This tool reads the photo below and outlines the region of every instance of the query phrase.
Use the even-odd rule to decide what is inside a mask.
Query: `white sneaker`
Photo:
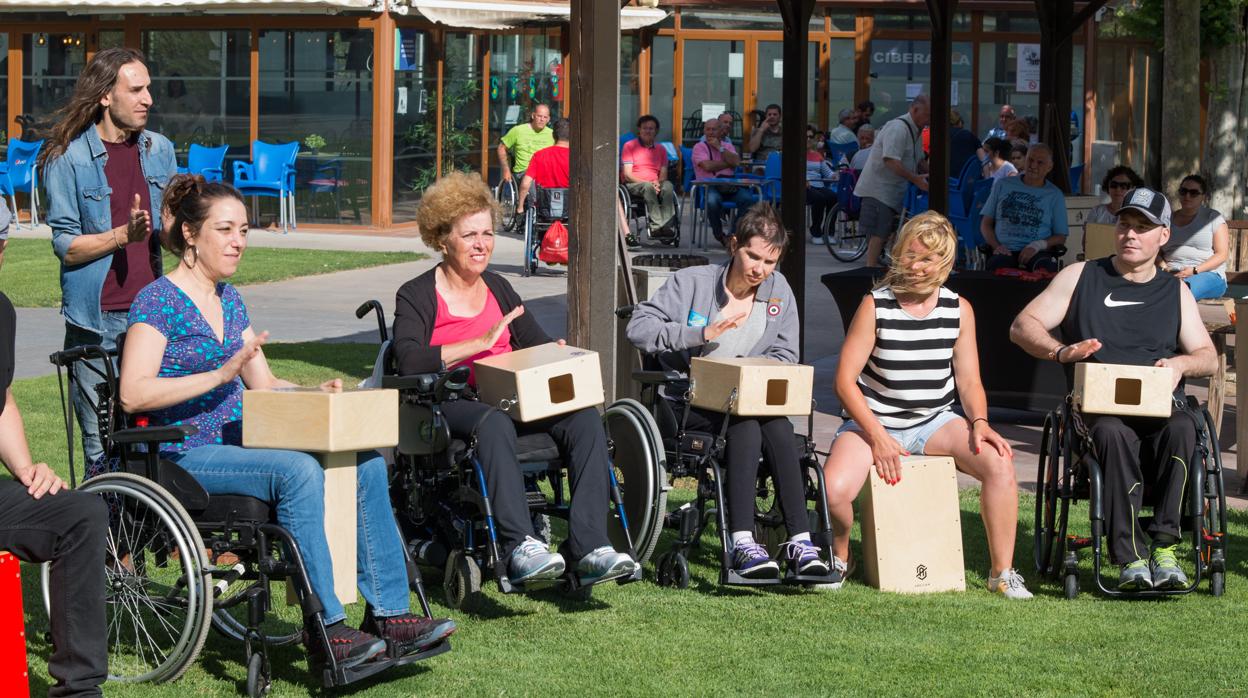
[[[846,577],[848,576],[847,567],[847,563],[839,558],[833,556],[831,575],[833,581],[825,583],[821,583],[810,585],[813,590],[827,591],[840,589],[843,585]]]
[[[1023,577],[1014,569],[1005,569],[998,578],[990,575],[987,584],[989,590],[1002,595],[1008,599],[1032,599],[1034,595],[1025,588]]]
[[[811,243],[817,245],[822,245],[826,243],[823,237],[811,237]]]

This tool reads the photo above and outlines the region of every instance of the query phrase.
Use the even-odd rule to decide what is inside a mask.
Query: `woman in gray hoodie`
[[[760,202],[742,216],[729,243],[730,259],[726,264],[686,268],[677,272],[660,288],[653,299],[637,305],[627,328],[628,339],[643,352],[656,355],[663,368],[688,374],[690,357],[765,357],[796,363],[798,358],[799,315],[789,284],[775,268],[790,237],[774,207]],[[727,515],[733,547],[733,566],[743,577],[756,578],[779,577],[781,559],[798,575],[827,575],[828,567],[811,541],[802,476],[792,422],[786,417],[734,417],[729,417],[726,452]],[[760,457],[766,452],[790,538],[773,557],[753,538],[755,493]],[[686,430],[718,432],[724,415],[692,407],[685,425]],[[668,391],[677,415],[685,409],[678,391]]]

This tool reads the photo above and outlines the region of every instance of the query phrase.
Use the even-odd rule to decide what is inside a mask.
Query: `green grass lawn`
[[[475,616],[450,611],[443,603],[439,573],[425,570],[436,612],[453,616],[460,624],[452,652],[414,667],[408,667],[342,693],[352,695],[710,695],[770,694],[775,695],[1113,695],[1168,694],[1191,689],[1203,695],[1243,694],[1248,686],[1248,634],[1245,607],[1248,597],[1248,513],[1231,512],[1230,572],[1225,597],[1215,600],[1205,589],[1183,598],[1142,602],[1110,601],[1086,592],[1073,602],[1063,600],[1059,586],[1030,577],[1027,583],[1039,596],[1031,602],[1007,602],[983,590],[987,561],[976,490],[966,490],[961,498],[968,584],[967,592],[911,597],[881,593],[854,582],[839,592],[808,592],[786,588],[761,591],[719,588],[711,551],[718,544],[711,530],[694,558],[691,588],[681,591],[656,587],[650,566],[642,583],[596,587],[592,601],[583,604],[565,601],[552,592],[504,596],[487,583],[486,599]],[[175,685],[109,685],[109,696],[239,695],[245,678],[242,647],[213,633],[196,665]],[[278,344],[265,346],[278,375],[309,385],[337,375],[363,378],[376,350],[370,345]],[[58,414],[55,376],[17,381],[13,388],[25,415],[35,455],[65,470],[64,435]],[[33,695],[46,691],[47,619],[38,600],[37,568],[25,567],[23,576]],[[274,649],[275,696],[299,696],[320,693],[298,646]],[[1016,564],[1026,575],[1031,566],[1031,497],[1023,496]],[[677,504],[692,497],[688,486],[672,491]],[[1078,508],[1072,519],[1086,532],[1086,508]],[[1091,565],[1085,561],[1083,588],[1093,585]],[[355,622],[362,611],[358,604],[348,610]]]
[[[406,252],[367,252],[253,247],[246,251],[240,270],[229,280],[235,285],[255,284],[326,273],[414,261],[426,257],[424,253]],[[0,276],[0,288],[16,307],[57,307],[60,303],[59,263],[52,251],[50,241],[33,239],[10,239],[5,251],[3,272]],[[165,270],[172,269],[177,260],[165,253]]]

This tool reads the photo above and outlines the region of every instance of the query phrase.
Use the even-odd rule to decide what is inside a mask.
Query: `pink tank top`
[[[481,312],[473,317],[461,317],[453,315],[443,297],[435,290],[437,301],[437,312],[430,345],[438,347],[480,337],[486,333],[504,317],[495,296],[487,290],[486,302]],[[495,343],[489,348],[457,363],[447,368],[466,364],[470,366],[478,359],[510,352],[510,328],[505,328]],[[470,384],[475,387],[475,370],[470,376]]]

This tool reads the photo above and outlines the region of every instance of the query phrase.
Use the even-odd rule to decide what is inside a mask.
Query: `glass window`
[[[758,64],[757,69],[756,108],[763,109],[769,103],[783,104],[783,41],[759,41],[757,50]],[[817,115],[818,56],[818,43],[808,41],[807,62],[808,78],[807,123],[813,123]]]
[[[151,129],[161,133],[172,141],[182,163],[191,143],[207,146],[230,145],[226,160],[250,160],[250,32],[246,30],[204,31],[172,30],[155,30],[143,32],[142,42],[152,80],[151,91],[153,102],[149,123]]]
[[[1073,48],[1071,95],[1072,114],[1071,123],[1071,137],[1072,156],[1070,161],[1072,165],[1078,164],[1083,162],[1085,136],[1084,134],[1086,122],[1084,91],[1085,56],[1083,44],[1075,44]],[[1078,184],[1072,182],[1072,187]]]
[[[876,30],[885,29],[920,30],[928,31],[931,27],[930,16],[929,12],[907,12],[905,13],[875,13],[874,18],[874,26]],[[971,27],[971,14],[964,12],[956,12],[953,19],[953,31],[969,31]]]
[[[674,38],[666,36],[657,36],[652,39],[650,55],[651,57],[649,95],[650,111],[661,123],[657,138],[663,141],[672,140],[674,116],[673,108],[674,102]],[[634,132],[635,121],[626,129],[622,133]]]
[[[877,127],[907,110],[911,94],[917,91],[926,94],[930,92],[930,42],[926,40],[876,39],[871,42],[870,57],[870,100],[875,103],[877,109],[871,123]],[[972,44],[968,42],[954,42],[952,52],[951,91],[951,105],[956,108],[971,103],[971,81],[974,77],[972,63]]]
[[[270,143],[301,142],[300,154],[296,164],[296,188],[297,220],[304,222],[342,222],[346,215],[352,223],[366,223],[370,221],[373,82],[373,36],[371,30],[342,29],[297,31],[267,30],[260,32],[259,139]],[[276,216],[276,200],[260,201]]]
[[[425,32],[410,28],[396,29],[395,95],[393,185],[393,222],[398,223],[414,220],[416,204],[422,193],[437,178],[436,165],[437,117],[436,109],[437,87],[436,60],[431,39]]]
[[[1038,117],[1038,85],[1025,91],[1018,91],[1017,73],[1019,58],[1019,44],[1009,43],[986,43],[980,43],[979,66],[979,102],[976,108],[976,122],[979,136],[985,139],[990,130],[999,127],[999,117],[1001,106],[1010,104],[1018,117]]]
[[[834,128],[837,115],[841,109],[855,106],[855,48],[853,39],[831,39],[830,44],[829,77],[829,127]]]
[[[844,31],[851,32],[856,31],[856,13],[852,12],[834,12],[830,13],[832,31]]]
[[[685,40],[684,45],[684,92],[682,128],[682,145],[689,147],[695,145],[701,135],[703,110],[730,111],[743,116],[744,94],[744,42],[720,40]]]
[[[560,102],[564,89],[562,57],[559,47],[559,34],[555,33],[493,35],[491,39],[489,109],[489,145],[494,148],[505,133],[514,126],[527,121],[532,110],[537,104],[546,104],[550,110],[552,121],[560,116]],[[490,156],[490,177],[499,177],[497,158]]]
[[[442,94],[442,121],[443,127],[441,171],[445,173],[458,170],[481,172],[482,104],[482,70],[480,37],[472,33],[448,32],[445,36],[445,55]],[[490,172],[497,172],[496,157],[490,153]],[[501,136],[492,134],[491,140]]]
[[[51,126],[49,119],[54,112],[67,102],[73,91],[78,76],[85,64],[85,35],[78,33],[39,33],[23,35],[23,112],[37,119],[35,128],[47,128]]]
[[[708,10],[704,11],[682,10],[681,19],[682,29],[755,30],[784,31],[782,15],[774,11],[755,11]],[[809,26],[811,31],[822,31],[824,26],[823,13],[817,8],[812,14]]]
[[[109,48],[115,48],[124,47],[124,31],[120,30],[101,30],[97,36],[97,50],[103,50]],[[250,37],[248,32],[248,40]]]
[[[996,13],[985,13],[983,19],[983,31],[988,32],[996,31],[1005,32],[1022,32],[1039,34],[1040,30],[1039,18],[1034,14]]]
[[[640,41],[637,35],[620,35],[620,86],[618,127],[620,133],[630,132],[640,114]]]

